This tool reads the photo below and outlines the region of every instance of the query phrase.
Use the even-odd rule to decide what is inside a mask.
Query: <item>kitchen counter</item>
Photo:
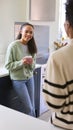
[[[0,130],[33,130],[37,129],[42,130],[63,130],[58,128],[57,128],[52,125],[48,122],[43,121],[39,119],[32,117],[22,113],[15,110],[13,110],[7,107],[0,105]]]
[[[9,75],[9,74],[8,70],[4,67],[0,67],[0,77],[3,77]]]

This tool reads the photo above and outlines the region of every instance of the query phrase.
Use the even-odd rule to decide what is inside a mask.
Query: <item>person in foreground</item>
[[[24,113],[35,117],[35,112],[34,95],[34,81],[33,72],[35,68],[36,61],[36,57],[37,49],[36,44],[34,38],[34,28],[32,24],[25,22],[27,23],[25,23],[21,25],[19,33],[16,40],[15,40],[10,44],[9,44],[6,55],[5,61],[5,65],[6,69],[10,70],[9,71],[10,77],[12,81],[12,85],[18,95],[20,99],[23,104],[24,109]]]
[[[60,49],[52,53],[51,54],[48,60],[47,64],[45,80],[43,91],[44,97],[46,101],[48,106],[52,113],[51,119],[50,119],[52,124],[56,126],[58,126],[58,128],[68,129],[69,130],[73,130],[73,0],[67,0],[65,4],[65,8],[66,10],[65,14],[66,18],[64,26],[65,28],[66,34],[68,35],[69,39],[69,44],[68,44]]]

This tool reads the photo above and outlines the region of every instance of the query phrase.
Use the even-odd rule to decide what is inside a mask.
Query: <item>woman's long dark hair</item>
[[[28,41],[27,45],[29,53],[32,54],[33,54],[37,53],[37,49],[36,44],[33,36],[32,39]],[[24,28],[23,27],[27,26],[28,25],[32,27],[34,30],[34,26],[31,24],[26,22],[22,24],[20,28],[20,30],[17,36],[16,40],[19,39],[21,39],[22,35],[20,31]]]

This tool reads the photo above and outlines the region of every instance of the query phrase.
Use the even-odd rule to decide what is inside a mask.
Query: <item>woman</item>
[[[21,25],[19,33],[16,40],[14,41],[10,44],[9,45],[7,51],[5,63],[5,67],[9,70],[10,77],[12,81],[13,86],[19,97],[22,102],[23,102],[24,106],[25,113],[32,116],[35,116],[35,112],[34,97],[34,83],[33,72],[35,68],[36,58],[37,49],[34,38],[33,35],[34,37],[34,29],[33,25],[32,25],[29,23],[23,23],[25,24]]]
[[[56,126],[60,127],[64,129],[71,130],[73,130],[73,0],[67,0],[66,5],[65,3],[66,9],[66,14],[65,12],[66,18],[65,23],[64,25],[66,33],[69,38],[69,44],[68,44],[60,49],[52,53],[49,58],[47,64],[45,80],[45,83],[43,91],[45,96],[45,99],[49,107],[49,108],[52,112],[51,123]]]

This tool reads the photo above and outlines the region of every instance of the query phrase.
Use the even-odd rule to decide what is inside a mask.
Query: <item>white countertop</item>
[[[12,109],[1,106],[0,107],[0,130],[35,130],[36,129],[37,130],[36,127],[39,129],[40,127],[40,130],[48,130],[49,126],[48,128],[48,124],[45,124],[47,123],[33,117],[29,116],[25,114],[23,114],[17,111],[13,110]]]
[[[58,128],[57,128],[49,124],[51,123],[47,122],[41,120],[27,115],[12,109],[8,108],[4,106],[0,105],[0,130],[36,130],[34,129],[39,130],[37,129],[42,130],[63,130]]]
[[[9,74],[8,70],[4,67],[0,67],[0,77],[3,77],[9,75]]]

